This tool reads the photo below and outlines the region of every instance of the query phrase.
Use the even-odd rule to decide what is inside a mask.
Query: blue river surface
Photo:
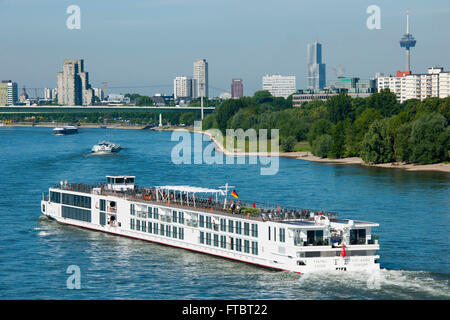
[[[334,165],[279,157],[279,172],[274,175],[260,175],[261,164],[204,164],[174,164],[171,156],[172,150],[180,142],[171,140],[172,133],[142,130],[80,129],[77,135],[53,136],[50,128],[2,127],[0,131],[0,210],[1,218],[0,239],[0,299],[450,299],[450,239],[450,174],[437,172],[410,172],[399,169],[374,168],[355,165]],[[355,273],[323,273],[300,275],[288,272],[273,271],[251,265],[157,244],[61,225],[43,216],[40,211],[40,200],[49,187],[61,181],[92,183],[103,182],[106,176],[116,174],[135,175],[137,184],[143,186],[166,185],[189,185],[214,188],[228,183],[235,186],[240,198],[269,203],[338,212],[340,217],[376,222],[381,225],[373,231],[379,235],[381,269],[377,274]],[[105,137],[125,147],[120,153],[111,155],[91,155],[90,148]],[[81,273],[81,290],[67,289],[67,268],[72,265],[79,266]]]

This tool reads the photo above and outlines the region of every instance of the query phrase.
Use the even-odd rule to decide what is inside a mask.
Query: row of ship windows
[[[234,250],[240,252],[251,253],[258,256],[258,243],[255,241],[244,240],[239,238],[228,237],[228,243],[227,240],[227,236],[223,235],[213,234],[206,232],[200,231],[200,238],[199,240],[201,244],[205,244],[226,249]]]
[[[77,208],[69,207],[63,205],[62,208],[62,217],[81,221],[90,222],[91,222],[91,211],[89,210],[81,209]]]
[[[91,207],[91,197],[85,196],[76,195],[72,194],[62,193],[51,191],[50,194],[50,201],[56,203],[60,203],[68,205],[90,209]]]
[[[241,221],[237,221],[229,219],[227,224],[227,219],[221,217],[218,225],[212,222],[212,217],[206,215],[206,222],[204,216],[200,214],[199,219],[199,227],[205,227],[209,229],[213,229],[217,231],[220,227],[220,231],[232,233],[241,234],[248,236],[250,235],[254,237],[258,237],[258,226],[255,222],[251,224],[247,222],[242,223]]]
[[[249,236],[258,237],[258,226],[255,222],[251,224],[247,222],[236,221],[229,219],[227,224],[227,219],[220,218],[220,223],[219,225],[213,222],[211,216],[207,216],[199,215],[199,219],[198,224],[195,222],[190,222],[186,225],[197,227],[197,226],[210,229],[218,230],[231,233],[241,234]],[[149,206],[147,210],[146,218],[150,218],[167,222],[172,222],[181,224],[185,224],[184,212],[172,210],[172,217],[164,216],[160,216],[158,208],[154,208]],[[130,204],[130,214],[133,216],[137,215],[134,204]],[[139,214],[140,218],[145,218],[145,215]]]
[[[184,228],[180,227],[167,225],[144,221],[132,219],[130,221],[130,229],[133,230],[151,233],[153,234],[165,236],[179,239],[184,240]]]
[[[281,242],[285,242],[286,240],[286,235],[285,228],[278,228],[278,241]],[[277,228],[275,227],[273,227],[273,241],[277,241]],[[268,240],[272,240],[272,234],[271,229],[272,229],[269,225],[268,230]]]

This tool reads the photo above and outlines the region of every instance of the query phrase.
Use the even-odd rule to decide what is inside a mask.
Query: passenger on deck
[[[236,208],[236,206],[234,202],[232,200],[231,202],[230,209],[233,215],[234,213],[234,212]]]

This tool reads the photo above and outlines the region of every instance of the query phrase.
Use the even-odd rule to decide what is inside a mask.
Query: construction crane
[[[338,65],[338,66],[331,69],[335,72],[336,76],[338,79],[345,78],[345,70],[343,66],[342,65]]]

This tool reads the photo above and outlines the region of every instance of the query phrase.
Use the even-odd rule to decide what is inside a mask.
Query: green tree
[[[392,92],[387,88],[385,88],[373,94],[367,98],[367,108],[373,108],[377,110],[385,117],[387,117],[397,113],[400,111],[400,106],[397,100],[396,94]]]
[[[213,113],[209,113],[211,114],[206,115],[203,120],[202,123],[202,129],[205,130],[212,128],[217,128],[217,124],[215,120],[215,114]]]
[[[443,99],[442,98],[438,108],[438,112],[444,116],[446,119],[448,124],[450,121],[450,96]]]
[[[405,162],[410,163],[411,149],[410,141],[411,129],[411,123],[405,123],[399,127],[396,131],[394,141],[394,154],[396,162]]]
[[[269,91],[265,90],[261,90],[255,92],[253,97],[252,98],[253,103],[258,104],[268,103],[272,102],[274,98],[270,93]]]
[[[221,103],[215,110],[215,116],[217,123],[218,127],[224,134],[227,127],[228,122],[232,117],[239,109],[247,107],[251,105],[251,100],[245,97],[238,99],[228,99]]]
[[[180,116],[179,121],[180,124],[191,125],[193,125],[195,120],[199,120],[200,116],[198,113],[199,112],[185,112]]]
[[[368,131],[364,137],[361,146],[361,157],[365,162],[370,163],[386,163],[394,161],[393,140],[394,140],[388,128],[388,124],[386,119],[381,120],[377,120],[371,124]]]
[[[282,150],[285,152],[290,152],[294,151],[294,148],[297,141],[296,141],[295,137],[291,136],[287,136],[289,137],[284,138],[281,143]]]
[[[332,123],[327,119],[319,119],[312,124],[308,134],[307,139],[310,145],[312,146],[314,141],[318,137],[325,134],[331,134],[332,129],[333,127],[333,123]]]
[[[140,94],[134,93],[128,93],[123,96],[130,98],[130,102],[133,103],[135,103],[137,99],[138,99],[142,96]]]
[[[376,120],[382,119],[381,113],[377,110],[373,108],[369,108],[364,110],[360,116],[356,119],[353,126],[354,128],[354,142],[356,150],[360,150],[360,145],[371,124]]]
[[[344,92],[342,92],[335,96],[333,96],[327,100],[326,104],[328,111],[329,120],[334,123],[344,120],[349,117],[353,119],[354,117],[354,113],[352,103],[352,98]]]
[[[410,160],[414,163],[427,164],[440,162],[448,159],[450,146],[450,129],[447,125],[447,121],[444,116],[438,113],[430,113],[422,116],[412,123],[410,142],[411,144],[411,155]]]
[[[345,144],[345,131],[344,124],[341,120],[333,127],[332,134],[332,144],[329,152],[328,155],[329,158],[339,158],[343,157],[345,149],[344,150]]]
[[[137,101],[136,104],[136,106],[153,106],[154,104],[153,100],[150,97],[146,96],[140,96]]]
[[[320,136],[314,141],[313,146],[313,154],[317,156],[322,158],[326,158],[331,149],[332,143],[332,138],[329,134],[325,134]]]

